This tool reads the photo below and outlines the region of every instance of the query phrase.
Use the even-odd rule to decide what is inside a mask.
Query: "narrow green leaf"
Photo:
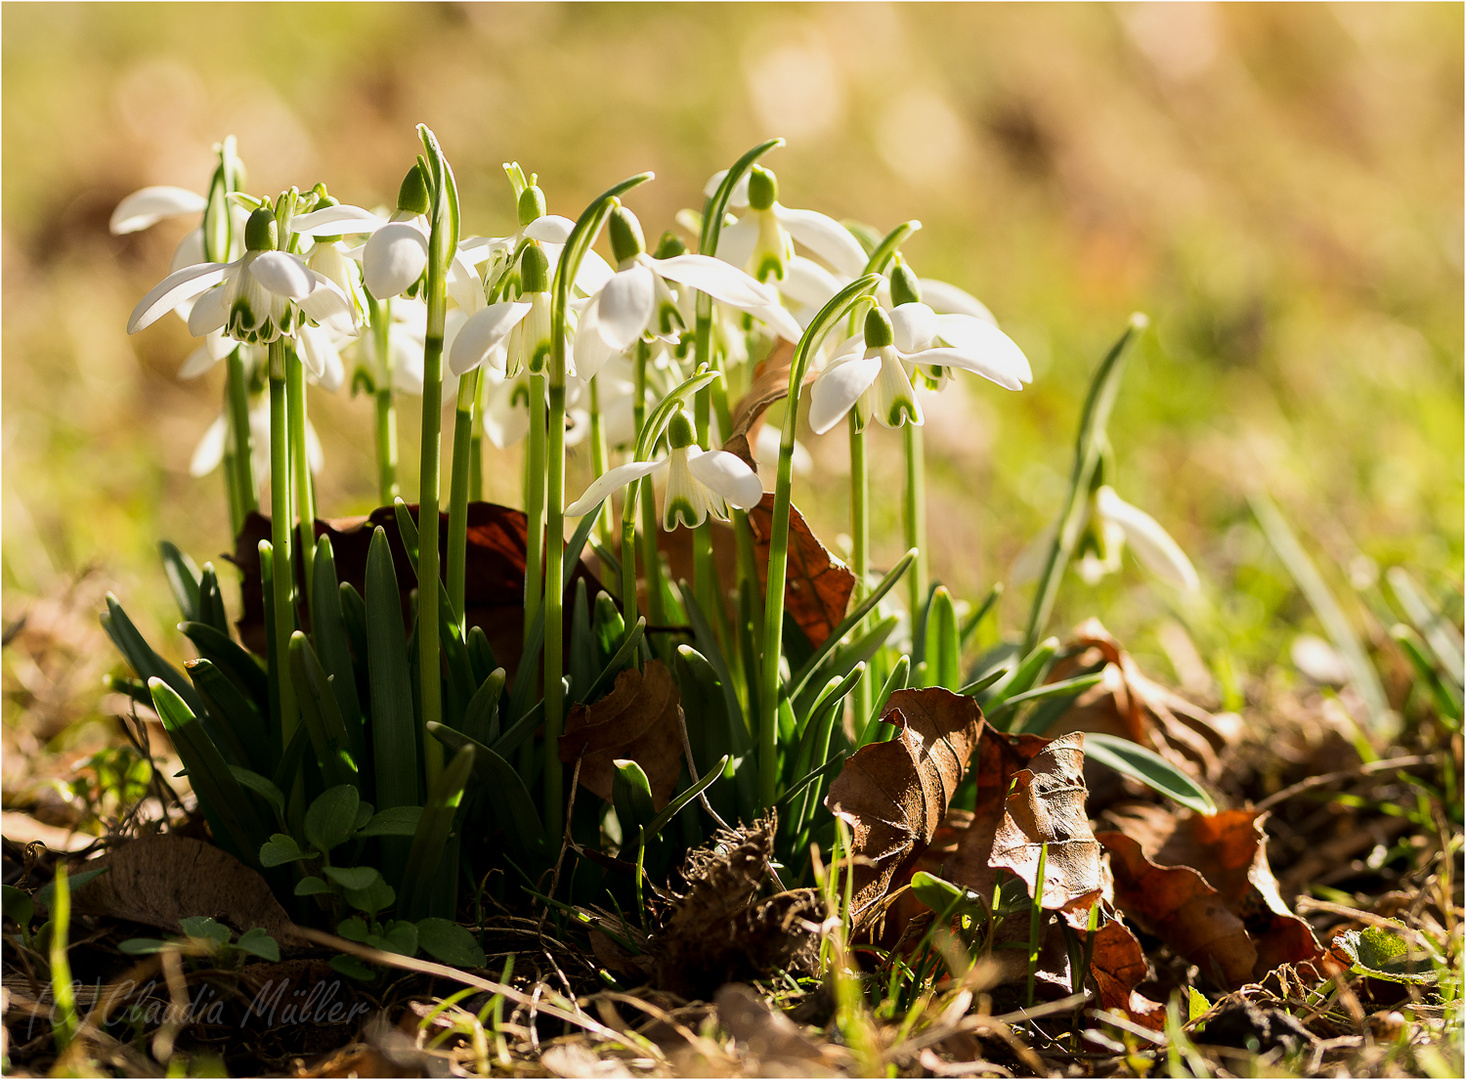
[[[469,628],[467,643],[467,647],[474,676],[479,685],[493,672],[500,667],[493,650],[482,627],[476,625]]]
[[[380,808],[418,804],[418,743],[400,594],[385,530],[378,526],[370,542],[366,573],[366,602],[371,714],[375,768],[375,801]]]
[[[795,798],[808,787],[839,768],[846,759],[846,753],[842,750],[789,786],[774,805],[782,812],[784,807],[790,805]]]
[[[191,683],[184,674],[161,658],[147,643],[113,595],[109,593],[106,598],[108,612],[102,616],[102,624],[111,639],[139,677],[146,682],[154,678],[161,679],[186,705],[195,718],[205,713],[203,704]]]
[[[1393,738],[1399,729],[1400,719],[1391,709],[1377,674],[1352,626],[1289,525],[1270,498],[1260,491],[1249,496],[1253,511],[1266,537],[1305,597],[1348,666],[1351,680],[1367,707],[1369,726],[1382,738]]]
[[[192,559],[182,552],[171,541],[163,540],[158,544],[166,576],[184,621],[203,621],[200,616],[200,571]]]
[[[1009,674],[1012,669],[1011,667],[1000,667],[973,680],[960,688],[959,693],[965,696],[971,696],[987,689]]]
[[[624,830],[631,830],[638,826],[645,826],[655,819],[656,812],[648,778],[639,764],[632,759],[613,759],[613,803]]]
[[[1447,684],[1425,653],[1422,641],[1413,629],[1403,624],[1397,624],[1390,631],[1390,635],[1401,647],[1415,671],[1417,684],[1423,685],[1433,700],[1438,711],[1446,721],[1454,721],[1458,729],[1462,718],[1462,702],[1454,687]]]
[[[928,654],[932,659],[934,684],[954,692],[961,686],[960,652],[960,640],[955,606],[950,592],[942,585],[935,589],[928,611],[926,636]]]
[[[1403,567],[1396,566],[1387,571],[1386,578],[1396,599],[1418,632],[1423,635],[1445,672],[1459,689],[1466,684],[1466,657],[1461,636],[1444,613],[1429,603],[1413,578]]]
[[[790,699],[798,697],[828,653],[834,650],[841,640],[865,618],[897,583],[905,572],[916,560],[917,553],[914,549],[907,552],[876,586],[844,619],[791,678],[788,683]]]
[[[230,765],[230,771],[241,786],[255,793],[265,800],[277,814],[277,819],[283,821],[286,813],[286,806],[284,796],[280,789],[268,778],[247,768]]]
[[[1213,815],[1218,811],[1210,795],[1190,777],[1154,752],[1131,741],[1100,733],[1085,733],[1083,747],[1086,758],[1114,769],[1141,782],[1186,807],[1204,815]]]
[[[583,695],[578,694],[576,700],[582,702],[590,702],[598,699],[613,683],[616,676],[627,666],[643,638],[646,624],[645,618],[639,616],[637,624],[633,627],[631,633],[626,636],[609,660],[599,671],[593,680],[589,682]]]
[[[880,718],[884,711],[886,703],[892,694],[906,687],[910,669],[910,656],[903,655],[898,658],[881,690],[874,699],[872,713],[865,721],[857,742],[857,749],[873,741],[879,732]]]
[[[992,588],[981,604],[977,607],[963,620],[959,634],[959,644],[962,649],[967,648],[973,636],[985,617],[995,609],[996,603],[1003,593],[1004,589],[1003,583],[997,582]]]
[[[577,581],[570,616],[570,644],[568,656],[568,672],[575,687],[588,687],[600,667],[596,654],[596,644],[593,636],[586,583],[583,578]]]
[[[357,745],[361,740],[362,711],[358,696],[350,643],[342,608],[342,601],[330,538],[323,534],[317,540],[313,558],[311,613],[313,645],[320,665],[331,680],[331,689],[341,716],[349,731],[355,732],[352,742],[353,753],[359,762],[363,757],[364,745]]]
[[[292,635],[289,645],[291,673],[302,715],[326,783],[333,785],[357,785],[360,781],[351,735],[342,717],[331,684],[310,642],[302,632],[297,631]]]
[[[899,616],[892,615],[880,621],[853,641],[838,648],[821,664],[815,673],[817,677],[807,682],[802,692],[793,699],[793,708],[796,714],[803,715],[808,713],[811,701],[816,697],[815,689],[830,678],[842,678],[862,662],[868,665],[900,623]]]
[[[517,770],[500,754],[465,735],[439,724],[429,724],[429,732],[455,754],[462,753],[467,746],[474,751],[473,768],[498,819],[514,842],[528,855],[537,858],[546,853],[546,839],[542,822],[535,803]]]
[[[400,540],[408,557],[408,561],[415,575],[419,557],[419,532],[417,524],[404,500],[399,497],[394,500],[393,506],[395,519],[398,526]]]
[[[271,758],[269,735],[263,716],[248,696],[211,661],[203,658],[187,662],[186,669],[206,709],[215,722],[214,729],[221,735],[221,750],[230,761],[258,771],[268,769]]]
[[[184,622],[178,628],[192,642],[202,658],[210,661],[239,688],[262,716],[267,712],[270,700],[268,676],[254,656],[231,639],[228,634],[203,622]]]
[[[500,727],[498,705],[505,686],[506,674],[503,668],[498,668],[489,674],[469,701],[464,713],[461,729],[470,737],[487,746],[498,740]]]
[[[700,778],[672,799],[645,827],[645,835],[652,837],[659,836],[662,831],[682,810],[716,781],[723,774],[731,758],[725,755]]]
[[[430,791],[423,815],[412,841],[407,864],[399,891],[403,901],[398,911],[407,918],[423,917],[428,898],[432,894],[457,809],[470,775],[474,767],[475,751],[472,746],[464,746],[449,762]]]
[[[190,782],[221,846],[252,867],[258,867],[258,850],[270,834],[269,826],[260,816],[212,742],[183,698],[161,679],[155,677],[148,680],[155,707],[188,772]]]
[[[1052,683],[1047,683],[1030,690],[1007,697],[987,711],[988,720],[995,721],[1010,714],[1023,705],[1031,702],[1058,699],[1070,700],[1103,680],[1103,672],[1096,672]]]
[[[228,618],[216,572],[211,563],[206,563],[201,571],[200,584],[199,617],[198,621],[209,626],[227,636],[229,632]]]

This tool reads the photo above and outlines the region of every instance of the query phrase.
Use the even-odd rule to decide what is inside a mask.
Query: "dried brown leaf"
[[[855,576],[843,563],[833,558],[814,535],[798,510],[791,505],[785,603],[786,613],[795,620],[813,647],[819,647],[844,618],[855,583]],[[754,556],[761,588],[767,588],[774,495],[766,492],[759,505],[747,512],[754,539]]]
[[[932,839],[945,814],[983,729],[981,710],[973,699],[938,688],[902,690],[892,695],[882,719],[898,728],[895,739],[862,747],[845,764],[830,790],[825,804],[852,828],[852,913],[858,924],[873,912],[899,874],[908,869]]]
[[[680,699],[675,681],[661,661],[651,660],[640,670],[633,667],[619,673],[610,694],[589,706],[576,704],[567,717],[558,750],[561,762],[572,763],[580,756],[580,784],[610,802],[617,758],[635,760],[647,775],[655,805],[660,810],[674,794],[683,756]]]
[[[764,997],[745,985],[732,983],[719,990],[715,1000],[719,1022],[737,1042],[741,1044],[750,1058],[750,1075],[773,1076],[831,1076],[839,1074],[832,1066],[841,1058],[835,1047],[807,1035],[787,1016],[771,1007]]]
[[[1267,814],[1249,810],[1225,810],[1211,816],[1184,811],[1176,813],[1155,805],[1137,804],[1109,812],[1119,831],[1139,845],[1146,861],[1157,867],[1187,867],[1199,874],[1241,922],[1258,953],[1250,974],[1254,982],[1282,964],[1300,965],[1318,961],[1324,954],[1308,924],[1290,911],[1282,899],[1267,859],[1264,826]]]
[[[290,919],[261,875],[214,845],[175,834],[140,837],[115,847],[106,854],[73,868],[73,873],[105,867],[109,869],[72,897],[73,913],[124,919],[176,933],[181,932],[180,918],[207,915],[241,932],[260,927],[283,945],[292,938]]]
[[[751,442],[749,438],[769,406],[787,397],[789,381],[795,349],[794,343],[780,340],[768,356],[757,366],[752,384],[733,409],[731,429],[726,437],[723,449],[737,454],[740,449],[746,453]],[[806,377],[805,385],[813,383],[813,374]],[[750,458],[744,458],[754,468]]]
[[[1151,749],[1182,769],[1208,780],[1217,780],[1223,767],[1218,752],[1240,739],[1244,725],[1235,713],[1210,713],[1143,675],[1133,659],[1095,618],[1081,624],[1066,647],[1074,654],[1054,666],[1048,680],[1059,681],[1101,664],[1102,682],[1084,692],[1046,734],[1055,735],[1070,731],[1100,732],[1125,738]]]

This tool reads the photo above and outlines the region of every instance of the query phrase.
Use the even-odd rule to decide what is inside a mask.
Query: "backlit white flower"
[[[660,259],[647,255],[639,222],[631,212],[620,206],[612,212],[609,228],[618,270],[590,299],[580,319],[574,343],[575,368],[586,377],[592,376],[609,357],[628,349],[643,336],[672,338],[687,328],[672,285],[685,285],[708,294],[716,301],[764,320],[779,335],[795,341],[800,335],[799,325],[780,307],[776,293],[725,262],[704,255],[686,254]]]
[[[230,421],[229,413],[223,411],[206,430],[196,447],[189,464],[189,474],[196,478],[209,475],[222,463],[225,453]],[[269,473],[270,411],[268,399],[263,399],[249,410],[249,425],[251,432],[252,465],[257,481],[262,487]],[[320,441],[313,427],[307,419],[306,432],[307,456],[311,473],[318,473],[323,466],[323,453]]]
[[[283,334],[292,336],[304,320],[346,333],[355,329],[354,313],[348,299],[334,283],[308,268],[298,256],[276,249],[277,229],[272,211],[263,206],[252,213],[246,228],[246,252],[232,263],[201,263],[170,274],[141,300],[128,320],[128,333],[136,333],[185,301],[194,300],[188,319],[189,331],[199,338],[223,329],[230,338],[252,344],[270,343]]]
[[[733,190],[728,206],[749,209],[737,221],[721,230],[716,256],[745,269],[756,279],[765,283],[772,277],[784,282],[794,253],[793,241],[798,241],[849,280],[863,275],[867,257],[858,240],[840,223],[820,212],[788,208],[778,202],[777,179],[773,172],[756,164]],[[726,170],[716,174],[707,184],[704,193],[710,197],[726,175]]]
[[[721,520],[727,520],[728,504],[744,510],[757,506],[763,496],[762,484],[757,475],[737,456],[721,450],[705,451],[695,445],[691,423],[684,413],[675,413],[668,428],[669,453],[666,457],[646,462],[631,462],[610,470],[594,481],[582,496],[565,509],[567,516],[578,516],[592,511],[615,491],[634,481],[663,471],[667,474],[663,516],[663,528],[670,532],[680,524],[692,527],[700,526],[710,515]]]
[[[109,229],[113,235],[123,235],[146,229],[166,218],[202,213],[207,205],[206,197],[179,187],[161,185],[146,187],[125,197],[114,210],[109,221]]]
[[[908,420],[921,425],[922,415],[910,377],[915,366],[969,370],[1011,390],[1019,390],[1031,373],[1026,359],[1015,343],[991,324],[968,316],[939,316],[923,303],[911,302],[898,305],[888,314],[878,306],[867,313],[864,333],[849,340],[823,368],[811,390],[810,425],[816,433],[826,432],[854,408],[862,425],[872,416],[886,427],[897,427]]]
[[[525,246],[520,261],[520,282],[523,290],[518,300],[489,304],[468,317],[449,350],[449,369],[455,375],[463,375],[486,362],[513,377],[523,369],[539,372],[553,346],[550,313],[551,300],[548,259],[538,243],[531,242]]]

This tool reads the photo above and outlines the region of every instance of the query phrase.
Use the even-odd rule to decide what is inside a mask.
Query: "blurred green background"
[[[5,5],[3,9],[3,601],[6,624],[90,571],[91,593],[112,587],[154,641],[176,639],[155,543],[167,536],[202,562],[231,547],[220,477],[189,478],[189,454],[217,411],[223,372],[186,384],[174,376],[192,343],[172,318],[130,340],[123,327],[133,305],[163,274],[184,222],[114,239],[107,215],[125,194],[150,183],[204,189],[216,140],[233,132],[256,193],[324,180],[340,199],[369,205],[389,201],[418,148],[414,123],[432,125],[458,171],[468,233],[507,232],[513,208],[499,163],[513,159],[539,174],[553,211],[575,216],[592,195],[634,171],[658,173],[631,201],[652,238],[700,198],[705,179],[755,142],[779,133],[790,145],[770,156],[786,202],[886,228],[913,216],[926,225],[905,250],[920,274],[951,280],[983,299],[1032,360],[1036,382],[1019,395],[973,380],[928,403],[933,573],[976,600],[1060,508],[1086,377],[1135,309],[1152,316],[1111,427],[1120,494],[1155,515],[1193,557],[1207,586],[1203,602],[1184,607],[1134,567],[1092,589],[1071,580],[1060,599],[1056,629],[1095,613],[1137,651],[1177,663],[1176,616],[1208,659],[1227,649],[1243,674],[1264,672],[1311,617],[1253,523],[1245,493],[1269,489],[1341,592],[1397,562],[1411,567],[1459,618],[1463,527],[1462,10],[1461,5],[311,5]],[[327,455],[319,503],[329,516],[372,507],[369,403],[345,395],[311,402]],[[843,437],[807,438],[818,472],[797,482],[795,497],[827,541],[845,528]],[[878,563],[898,553],[899,440],[877,438],[875,478],[892,496],[876,515]],[[1004,598],[1003,624],[1021,625],[1031,587]],[[516,504],[516,453],[491,494]]]

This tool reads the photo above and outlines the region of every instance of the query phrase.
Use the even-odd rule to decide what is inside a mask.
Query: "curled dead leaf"
[[[1101,682],[1082,693],[1046,734],[1054,736],[1071,731],[1101,732],[1125,738],[1150,749],[1187,772],[1215,782],[1223,771],[1219,752],[1240,739],[1244,728],[1240,717],[1233,713],[1210,713],[1143,675],[1134,660],[1095,618],[1081,624],[1065,647],[1073,654],[1055,665],[1047,680],[1055,683],[1098,667],[1102,677]]]
[[[674,678],[660,661],[651,660],[640,671],[635,666],[619,673],[610,694],[588,706],[577,704],[568,714],[558,748],[560,760],[568,764],[581,757],[580,784],[606,800],[611,801],[616,759],[633,759],[647,775],[655,807],[662,809],[674,794],[683,756],[680,728],[680,698]]]
[[[795,347],[793,343],[781,340],[764,360],[758,364],[752,384],[733,408],[731,428],[725,439],[723,450],[740,454],[751,467],[757,469],[748,452],[752,434],[768,408],[788,396],[788,387]],[[811,374],[806,377],[805,385],[811,384],[815,377]]]
[[[107,867],[108,872],[95,878],[72,898],[72,913],[122,919],[176,933],[181,932],[180,919],[204,914],[241,932],[260,927],[283,945],[293,937],[291,920],[262,876],[213,844],[181,836],[168,834],[140,837],[117,846],[99,858],[73,868],[73,873]]]
[[[1139,846],[1145,865],[1136,870],[1185,868],[1199,875],[1241,923],[1257,952],[1248,981],[1256,981],[1283,964],[1298,965],[1318,962],[1324,954],[1308,924],[1290,911],[1282,898],[1267,859],[1264,826],[1267,814],[1251,810],[1225,810],[1211,816],[1185,811],[1177,813],[1149,804],[1137,804],[1111,810],[1108,815],[1122,834]],[[1125,855],[1134,849],[1101,836],[1109,850],[1123,852],[1114,862],[1117,899],[1124,910],[1129,899],[1144,920],[1143,908],[1150,898],[1137,896],[1146,875],[1130,873],[1133,865]],[[1232,979],[1240,968],[1240,956],[1221,968]],[[1174,891],[1181,893],[1186,886],[1177,884]]]
[[[812,532],[799,511],[790,505],[789,542],[785,596],[786,614],[792,617],[814,647],[819,647],[844,618],[855,583],[855,576],[843,563],[832,557]],[[748,511],[748,520],[753,533],[755,561],[761,588],[767,588],[774,495],[766,492],[760,504]]]
[[[933,837],[946,812],[983,729],[982,711],[973,699],[938,688],[902,690],[892,695],[882,719],[898,729],[892,741],[867,745],[850,757],[831,787],[825,804],[852,829],[852,916],[858,925],[873,915],[897,877],[913,863]]]

